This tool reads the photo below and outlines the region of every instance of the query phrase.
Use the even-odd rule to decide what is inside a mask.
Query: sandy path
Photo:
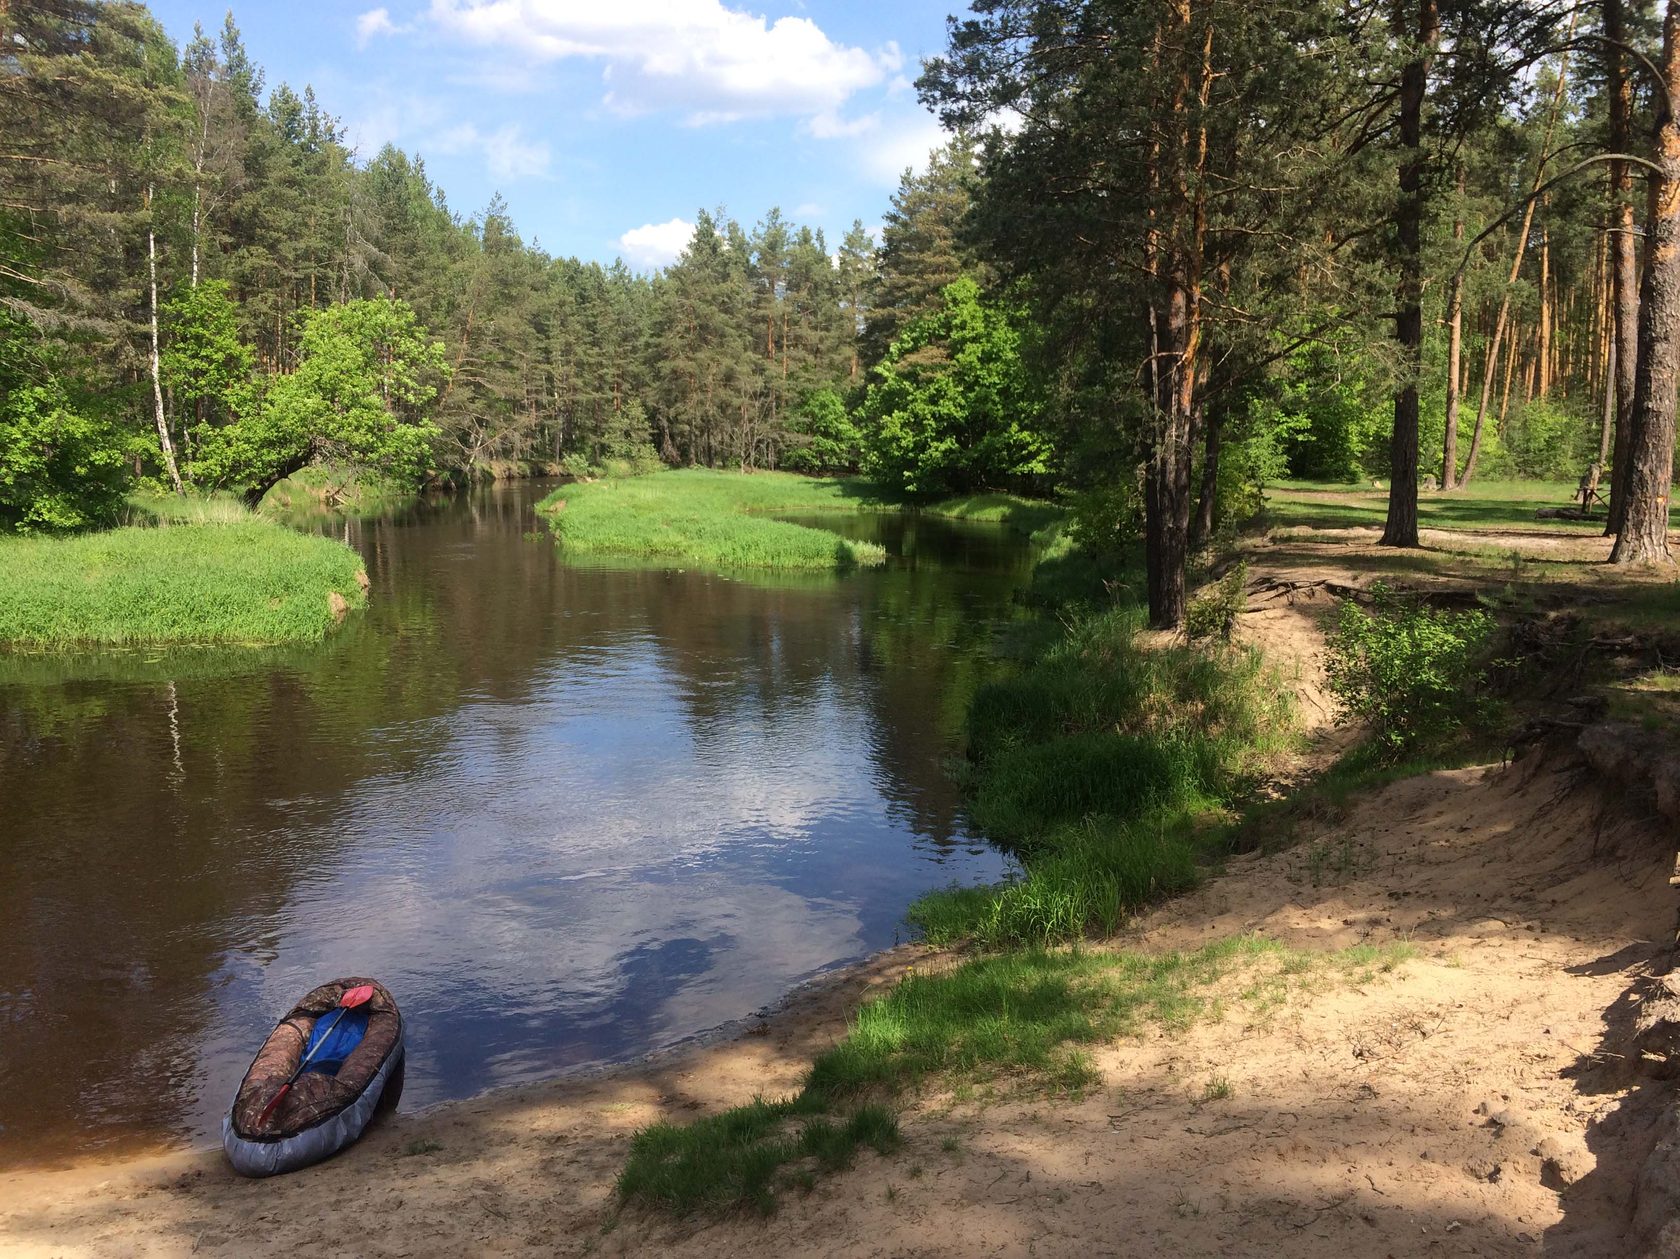
[[[553,1254],[1066,1255],[1508,1255],[1537,1253],[1548,1234],[1576,1256],[1631,1254],[1621,1236],[1652,1097],[1618,1072],[1616,1018],[1640,965],[1672,926],[1675,899],[1664,878],[1670,840],[1655,827],[1616,815],[1567,768],[1519,767],[1434,774],[1392,786],[1283,854],[1238,860],[1225,876],[1146,919],[1126,943],[1166,949],[1252,929],[1302,947],[1410,938],[1421,956],[1359,989],[1335,981],[1268,1014],[1231,991],[1224,1015],[1171,1038],[1157,1034],[1107,1047],[1097,1056],[1106,1084],[1077,1103],[1022,1096],[983,1107],[924,1096],[905,1113],[906,1149],[788,1197],[777,1217],[696,1226],[633,1213],[611,1223],[611,1185],[631,1132],[656,1117],[692,1114],[791,1086],[812,1052],[840,1034],[853,1003],[922,955],[902,949],[797,1000],[759,1033],[597,1079],[521,1090],[395,1120],[337,1161],[272,1182],[240,1182],[208,1152],[131,1165],[0,1178],[0,1248],[14,1255],[290,1255],[310,1237],[355,1235],[355,1254],[399,1256],[539,1250]],[[1228,1080],[1230,1097],[1203,1102],[1210,1081]],[[1588,1149],[1587,1123],[1600,1115],[1617,1120],[1604,1128]]]

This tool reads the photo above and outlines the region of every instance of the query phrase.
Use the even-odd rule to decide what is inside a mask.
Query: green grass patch
[[[353,468],[320,464],[307,467],[276,483],[265,495],[258,509],[262,514],[281,521],[308,522],[325,515],[364,517],[378,516],[399,510],[416,500],[416,491],[413,486]]]
[[[1466,489],[1447,492],[1422,492],[1419,496],[1419,523],[1421,528],[1449,530],[1541,529],[1592,536],[1603,533],[1603,508],[1598,509],[1597,520],[1537,519],[1535,512],[1542,507],[1570,507],[1577,487],[1574,481],[1517,480],[1476,481]],[[1386,515],[1388,489],[1329,482],[1284,481],[1267,487],[1264,520],[1268,525],[1318,528],[1383,527]],[[1672,516],[1675,526],[1680,526],[1680,516]]]
[[[234,512],[219,499],[195,506],[187,500],[157,510],[157,520],[226,519],[232,523],[170,523],[61,538],[0,537],[0,642],[14,647],[59,648],[98,644],[273,644],[320,640],[338,623],[330,601],[335,592],[347,610],[365,606],[361,558],[347,546]]]
[[[700,469],[681,469],[641,476],[567,485],[547,497],[540,506],[567,555],[632,558],[723,569],[842,570],[885,563],[885,549],[877,544],[846,539],[820,529],[774,519],[776,515],[798,515],[882,509],[882,502],[865,483],[850,480],[816,479],[781,473],[742,474]]]
[[[169,492],[137,491],[128,496],[124,523],[140,526],[178,524],[209,525],[235,524],[252,521],[254,515],[238,495],[228,491],[218,491],[177,495]]]
[[[887,552],[878,543],[848,539],[818,527],[779,518],[908,510],[945,518],[1000,525],[1042,540],[1054,538],[1064,512],[1056,504],[999,493],[987,493],[923,504],[887,497],[874,484],[855,478],[815,478],[775,472],[738,473],[704,469],[681,469],[567,485],[550,494],[540,506],[567,554],[578,557],[606,557],[724,569],[839,571],[884,564]]]
[[[1038,540],[1048,540],[1065,517],[1065,510],[1056,503],[999,492],[983,492],[976,494],[940,500],[922,505],[918,509],[922,514],[969,521],[1001,524],[1015,532],[1031,536]]]
[[[845,1039],[815,1059],[799,1094],[776,1101],[761,1099],[688,1125],[656,1124],[637,1134],[617,1186],[620,1204],[639,1202],[683,1214],[774,1210],[777,1193],[790,1187],[810,1188],[817,1174],[848,1166],[863,1146],[890,1154],[901,1138],[888,1103],[905,1089],[934,1078],[958,1094],[983,1084],[1075,1094],[1098,1083],[1091,1048],[1154,1027],[1178,1031],[1221,1009],[1213,986],[1237,974],[1262,1008],[1318,983],[1391,970],[1410,953],[1404,946],[1323,954],[1296,952],[1256,935],[1225,939],[1189,953],[1024,950],[979,958],[938,974],[912,973],[859,1011]]]
[[[983,831],[1020,854],[1023,875],[993,888],[936,891],[913,904],[908,917],[935,944],[969,938],[989,947],[1049,943],[1114,932],[1129,912],[1195,885],[1211,829],[1259,768],[1293,741],[1290,701],[1255,653],[1222,645],[1144,648],[1139,641],[1141,618],[1134,610],[1111,610],[1071,621],[1057,639],[1018,670],[979,689],[968,714],[970,816]]]

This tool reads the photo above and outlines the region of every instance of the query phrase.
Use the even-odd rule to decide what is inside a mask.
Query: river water
[[[759,1010],[805,979],[903,939],[905,906],[927,888],[999,878],[1005,860],[967,829],[948,770],[965,704],[1032,562],[1027,547],[992,528],[886,515],[823,522],[889,546],[888,567],[841,577],[754,578],[564,563],[531,508],[548,486],[526,483],[475,491],[382,520],[333,526],[366,556],[372,602],[324,646],[287,650],[111,652],[96,656],[0,656],[0,1167],[208,1141],[265,1031],[305,989],[339,974],[377,975],[397,996],[410,1026],[406,1108],[641,1055]]]

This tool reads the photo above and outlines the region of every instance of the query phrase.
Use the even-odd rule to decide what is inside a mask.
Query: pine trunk
[[[1440,486],[1443,491],[1455,488],[1457,472],[1457,436],[1460,402],[1460,381],[1462,357],[1463,291],[1464,275],[1460,268],[1453,274],[1449,299],[1449,346],[1442,471]],[[1455,242],[1462,242],[1465,232],[1462,204],[1466,183],[1466,171],[1461,167],[1458,175],[1457,190],[1460,204],[1456,212],[1453,231]]]
[[[1430,54],[1439,34],[1436,0],[1422,0],[1417,7],[1416,53],[1402,70],[1400,92],[1400,129],[1406,157],[1399,174],[1400,195],[1395,216],[1401,254],[1395,334],[1401,353],[1402,383],[1394,398],[1394,419],[1390,456],[1391,477],[1387,515],[1381,545],[1398,547],[1418,546],[1419,381],[1423,364],[1423,327],[1421,302],[1423,285],[1422,225],[1424,214],[1424,159],[1421,146],[1423,107],[1426,93]],[[1397,36],[1407,38],[1408,5],[1397,2],[1394,15]]]
[[[1199,183],[1192,189],[1192,175],[1199,175],[1206,158],[1206,132],[1191,126],[1191,0],[1171,0],[1159,48],[1164,57],[1178,56],[1180,68],[1174,76],[1168,114],[1176,121],[1167,152],[1160,155],[1157,180],[1163,228],[1150,247],[1156,271],[1152,316],[1152,339],[1155,350],[1154,434],[1145,477],[1146,578],[1151,625],[1172,630],[1183,623],[1185,607],[1200,327],[1201,250],[1206,227]],[[1210,80],[1211,25],[1200,53],[1198,84],[1203,104]]]
[[[1669,504],[1673,467],[1676,393],[1680,380],[1680,120],[1664,108],[1652,157],[1659,171],[1649,176],[1650,204],[1646,258],[1640,300],[1638,354],[1632,421],[1627,446],[1629,468],[1624,516],[1610,562],[1627,565],[1672,564],[1668,543]],[[1662,71],[1669,101],[1680,97],[1680,0],[1667,0],[1664,24]]]
[[[1550,386],[1551,364],[1553,349],[1553,321],[1555,314],[1551,297],[1549,230],[1542,226],[1540,241],[1539,338],[1534,395],[1543,398],[1547,396]]]
[[[1632,195],[1632,171],[1626,162],[1613,162],[1610,167],[1614,215],[1610,241],[1613,296],[1614,383],[1616,400],[1609,507],[1605,536],[1620,533],[1627,497],[1629,463],[1628,440],[1632,419],[1638,364],[1639,299],[1636,261],[1635,216]],[[1626,55],[1618,45],[1626,36],[1622,0],[1604,0],[1604,31],[1610,43],[1610,147],[1613,152],[1627,153],[1632,131],[1632,82],[1627,70]]]
[[[1203,436],[1204,448],[1199,490],[1195,514],[1191,522],[1189,548],[1191,553],[1198,553],[1209,543],[1216,521],[1219,465],[1222,441],[1223,417],[1216,411],[1210,411],[1204,418]]]

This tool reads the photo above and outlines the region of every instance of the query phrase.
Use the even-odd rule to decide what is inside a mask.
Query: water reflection
[[[942,758],[1028,557],[996,531],[877,516],[846,521],[900,556],[887,569],[842,579],[750,580],[708,574],[564,566],[529,512],[540,486],[484,491],[349,530],[369,562],[373,605],[324,648],[257,653],[187,652],[0,658],[0,1163],[34,1162],[114,1145],[205,1137],[273,1015],[321,977],[360,971],[385,978],[411,1018],[409,1097],[418,1104],[641,1053],[754,1010],[806,977],[894,941],[908,900],[932,885],[997,877],[1001,859],[967,833]]]

